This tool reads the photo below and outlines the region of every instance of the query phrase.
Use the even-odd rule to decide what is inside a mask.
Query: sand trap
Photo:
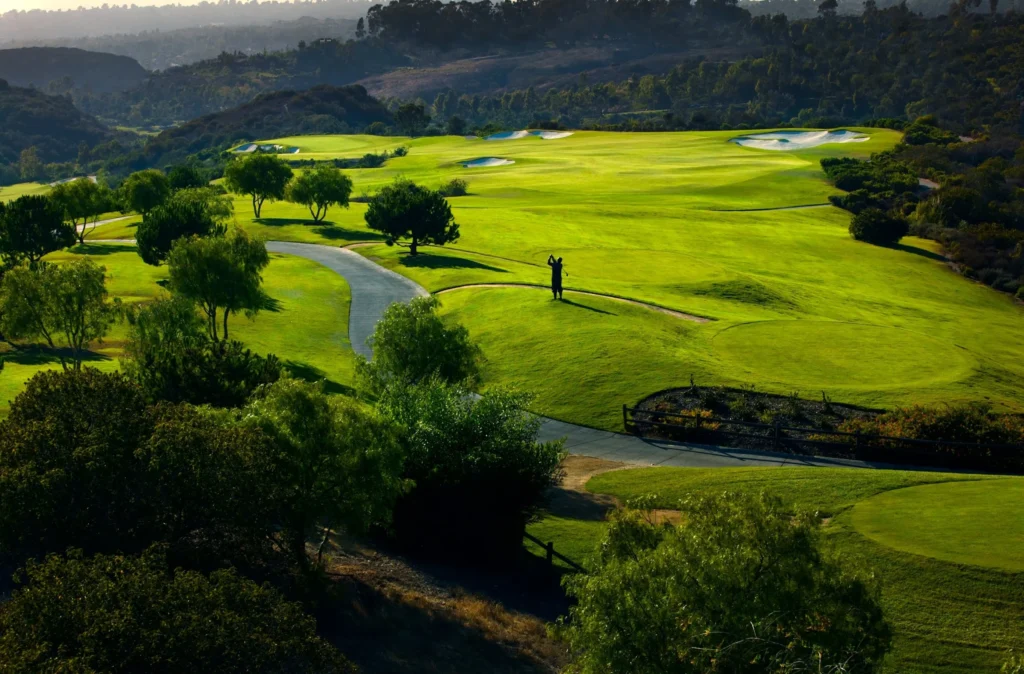
[[[507,159],[492,157],[485,157],[472,160],[462,164],[464,168],[480,168],[501,166],[514,164],[515,162]]]
[[[553,140],[565,138],[573,135],[573,132],[563,131],[537,130],[528,132],[531,134],[545,140]]]
[[[509,140],[513,140],[525,138],[532,134],[523,130],[517,131],[509,131],[496,133],[485,137],[485,140],[492,141]]]
[[[833,131],[783,131],[738,137],[728,141],[742,146],[765,150],[781,151],[806,149],[826,144],[861,142],[868,140],[870,136],[846,130],[835,130]]]
[[[299,147],[287,147],[280,145],[262,145],[249,143],[239,146],[231,151],[234,153],[246,154],[256,152],[257,150],[270,153],[271,152],[282,154],[299,154]]]

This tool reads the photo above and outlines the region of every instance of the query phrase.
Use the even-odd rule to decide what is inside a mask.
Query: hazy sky
[[[201,0],[0,0],[0,14],[7,11],[12,10],[47,9],[47,10],[72,9],[79,7],[87,7],[102,6],[103,4],[130,5],[134,4],[140,6],[174,4],[188,5],[197,4]]]

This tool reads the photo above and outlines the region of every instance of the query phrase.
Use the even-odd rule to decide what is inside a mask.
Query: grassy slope
[[[997,671],[1007,649],[1024,647],[1024,574],[947,562],[915,554],[910,554],[879,544],[859,533],[854,523],[862,503],[870,504],[874,499],[907,494],[940,487],[952,480],[951,487],[1004,487],[1009,480],[959,474],[789,467],[740,469],[642,469],[605,473],[592,478],[586,487],[593,492],[613,494],[622,499],[654,492],[659,494],[658,505],[671,508],[688,493],[755,490],[771,492],[794,503],[797,507],[816,510],[832,516],[824,531],[844,561],[875,574],[882,585],[884,610],[897,631],[894,647],[886,667],[886,672],[956,672]],[[582,560],[600,539],[604,527],[598,522],[550,517],[530,526],[530,532],[543,540],[555,541],[556,550]],[[953,526],[948,532],[945,544],[953,548],[978,536],[978,529]],[[986,522],[1018,516],[1017,509],[1003,499],[992,503]],[[929,498],[914,503],[921,513],[928,513],[935,504]],[[1003,541],[1004,550],[1012,550],[1014,543]],[[933,482],[936,486],[903,489]]]
[[[0,187],[0,201],[5,202],[14,200],[22,196],[47,194],[50,190],[50,185],[43,183],[22,183],[13,185]]]
[[[234,316],[230,322],[231,336],[240,340],[259,354],[274,353],[297,375],[309,378],[328,379],[331,390],[340,390],[352,383],[354,362],[347,335],[350,292],[343,279],[326,268],[308,260],[273,253],[271,264],[264,273],[265,289],[277,303],[276,310],[262,312],[251,322],[243,316]],[[144,265],[132,246],[106,243],[92,243],[47,258],[56,261],[71,259],[79,255],[89,255],[107,268],[107,285],[110,293],[128,303],[145,302],[163,292],[157,282],[166,277],[166,268]],[[37,351],[24,354],[8,354],[6,368],[0,376],[0,410],[4,409],[32,374],[42,369],[60,367],[51,356]],[[121,324],[115,328],[104,344],[96,345],[89,364],[104,370],[115,370],[126,328]]]
[[[448,311],[468,325],[489,358],[486,383],[514,381],[538,393],[536,409],[552,416],[612,429],[618,428],[619,407],[660,389],[687,383],[691,372],[700,383],[732,385],[751,382],[772,391],[818,397],[824,389],[835,399],[872,406],[982,399],[1019,409],[1024,377],[1024,344],[1004,337],[1016,332],[1024,314],[1010,299],[952,274],[937,257],[930,242],[909,238],[896,250],[854,242],[847,233],[848,213],[832,208],[784,211],[727,212],[723,209],[766,208],[822,203],[836,191],[826,183],[816,161],[834,154],[866,155],[895,143],[896,133],[874,130],[868,143],[826,146],[796,153],[756,151],[728,144],[729,132],[654,134],[579,133],[562,140],[487,141],[448,137],[405,140],[411,152],[379,169],[350,171],[358,192],[371,191],[400,174],[432,187],[456,175],[469,181],[471,195],[451,200],[463,237],[450,249],[432,249],[413,261],[403,249],[374,246],[357,250],[433,290],[477,282],[546,283],[550,272],[544,263],[550,251],[566,257],[567,286],[633,298],[717,319],[705,325],[680,324],[660,314],[592,300],[578,301],[601,311],[552,304],[542,291],[467,289],[443,297]],[[235,213],[242,226],[271,238],[340,244],[378,238],[363,226],[364,203],[332,211],[327,224],[311,228],[305,210],[288,204],[267,204],[261,221],[252,221],[248,204],[239,199]],[[353,156],[395,147],[401,141],[371,137],[331,136],[278,139],[312,157]],[[484,155],[515,159],[514,166],[465,170],[459,162]]]

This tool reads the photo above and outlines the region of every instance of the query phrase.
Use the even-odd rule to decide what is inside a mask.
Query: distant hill
[[[91,147],[110,139],[112,133],[96,120],[77,109],[67,97],[47,95],[34,89],[15,87],[0,78],[0,168],[18,163],[20,151],[35,146],[40,160],[45,163],[62,162],[76,160],[81,142]]]
[[[360,132],[374,122],[390,123],[390,114],[381,102],[369,95],[364,87],[356,85],[340,87],[321,85],[305,91],[282,91],[262,94],[248,103],[222,112],[206,115],[178,127],[164,131],[148,143],[145,149],[148,164],[160,166],[180,160],[188,155],[245,141],[300,134]]]
[[[52,83],[69,77],[71,86],[58,86],[61,93],[71,88],[102,93],[125,90],[140,84],[146,80],[148,73],[138,62],[129,57],[65,47],[28,47],[24,48],[0,50],[0,78],[7,80],[11,85],[26,87],[31,85],[44,90]]]

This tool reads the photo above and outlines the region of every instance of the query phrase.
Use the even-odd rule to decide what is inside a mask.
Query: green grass
[[[898,550],[952,562],[1024,572],[1024,513],[1020,512],[1024,499],[1024,480],[1013,479],[972,483],[954,483],[929,485],[883,493],[856,505],[852,512],[852,523],[857,531],[871,540]]]
[[[47,194],[51,188],[48,184],[42,183],[31,182],[0,187],[0,201],[5,202],[12,201],[22,196],[37,195]]]
[[[292,256],[271,254],[271,263],[264,273],[264,288],[275,302],[275,309],[261,312],[252,321],[241,315],[233,316],[229,323],[232,338],[238,339],[259,354],[275,353],[293,374],[310,379],[326,379],[329,391],[344,391],[353,383],[354,359],[348,339],[349,289],[343,278],[317,263]],[[166,278],[166,268],[144,265],[131,245],[98,242],[77,247],[69,251],[51,255],[46,259],[57,262],[87,254],[107,269],[107,287],[111,295],[127,303],[147,302],[165,291],[157,284]],[[34,349],[23,352],[8,353],[6,368],[0,376],[0,415],[23,387],[28,378],[40,370],[61,367],[56,358],[44,350]],[[103,344],[95,345],[87,364],[108,371],[116,369],[126,331],[124,324],[115,327]]]
[[[893,646],[884,671],[895,674],[997,671],[1009,649],[1024,649],[1024,574],[944,559],[950,551],[975,550],[977,561],[1019,560],[1024,548],[1019,532],[1022,478],[921,472],[787,467],[783,468],[715,469],[658,468],[617,471],[594,476],[586,485],[591,492],[613,494],[622,500],[655,492],[658,506],[671,508],[689,493],[729,491],[768,492],[782,497],[802,509],[809,509],[831,516],[824,526],[826,544],[832,545],[844,563],[874,575],[881,585],[883,608],[896,633]],[[540,539],[554,541],[556,550],[583,562],[601,539],[602,523],[547,516],[527,529]],[[891,542],[881,543],[861,533],[864,508],[874,521],[891,531]],[[897,503],[905,516],[884,516]],[[956,521],[969,510],[971,523]],[[999,521],[1015,517],[1014,525]]]
[[[565,256],[568,287],[631,298],[714,319],[700,326],[657,313],[589,299],[572,301],[598,310],[551,303],[541,290],[467,289],[443,296],[444,309],[467,325],[487,356],[483,384],[514,383],[537,393],[536,411],[596,427],[619,429],[622,403],[631,404],[657,390],[688,384],[691,373],[700,384],[734,386],[750,382],[772,392],[819,398],[823,390],[835,400],[875,407],[985,400],[1002,409],[1021,409],[1024,398],[1024,343],[1013,339],[1024,313],[1012,299],[955,275],[936,254],[934,243],[909,237],[896,249],[853,242],[847,231],[849,214],[835,208],[741,211],[821,203],[837,191],[825,181],[817,161],[831,155],[865,156],[894,144],[899,134],[884,130],[866,130],[873,137],[867,143],[825,146],[792,153],[759,151],[730,144],[731,132],[644,134],[581,132],[562,140],[487,141],[457,137],[401,139],[360,136],[321,136],[274,139],[275,143],[301,147],[300,157],[354,157],[407,144],[410,153],[378,169],[350,170],[356,193],[371,192],[400,174],[433,188],[455,176],[468,180],[470,195],[450,200],[463,236],[455,245],[410,258],[405,248],[376,245],[356,250],[433,290],[474,283],[548,283],[547,254]],[[325,224],[313,226],[304,208],[282,203],[265,204],[262,219],[254,220],[247,200],[237,199],[235,217],[241,227],[269,238],[340,245],[381,239],[364,225],[365,203],[331,211]],[[460,162],[482,156],[507,157],[517,163],[488,169],[464,169]],[[124,236],[129,228],[112,226],[109,236]]]

